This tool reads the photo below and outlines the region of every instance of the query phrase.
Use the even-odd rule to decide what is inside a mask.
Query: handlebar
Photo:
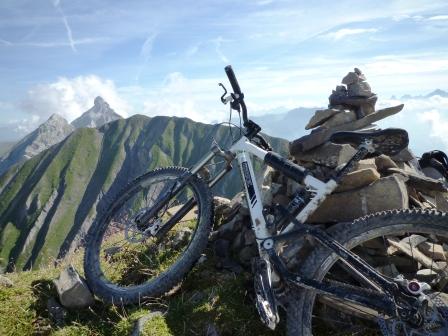
[[[234,93],[238,95],[238,97],[232,97],[238,102],[241,107],[242,111],[243,125],[246,126],[250,123],[247,117],[247,109],[244,100],[244,94],[242,93],[234,72],[231,65],[229,65],[225,67],[225,71],[233,89]]]
[[[230,83],[233,89],[234,93],[238,94],[240,97],[242,94],[242,93],[239,85],[232,67],[233,66],[229,65],[225,67],[225,71],[229,80]]]

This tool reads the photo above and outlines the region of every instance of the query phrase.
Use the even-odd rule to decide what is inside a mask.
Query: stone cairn
[[[394,157],[384,155],[360,161],[353,171],[346,176],[333,194],[328,197],[313,215],[309,218],[308,223],[318,223],[326,227],[335,223],[351,221],[362,216],[384,210],[415,208],[436,208],[442,211],[448,211],[448,206],[445,182],[425,176],[411,150],[407,148]],[[339,131],[371,131],[380,129],[373,123],[399,112],[403,109],[403,104],[375,111],[376,97],[361,70],[356,68],[347,74],[329,97],[329,105],[327,109],[317,111],[305,127],[310,133],[290,143],[290,159],[308,169],[317,178],[326,181],[334,171],[341,168],[357,151],[349,145],[334,144],[328,141],[332,134]],[[252,257],[258,254],[254,235],[251,229],[249,213],[244,193],[240,192],[231,200],[220,197],[215,197],[216,224],[211,239],[218,262],[217,266],[237,272],[250,265]],[[261,176],[263,204],[268,207],[278,204],[286,206],[295,194],[304,187],[268,167]],[[283,248],[283,255],[288,261],[288,265],[293,267],[301,256],[305,255],[310,249],[303,248],[307,242],[296,240]]]

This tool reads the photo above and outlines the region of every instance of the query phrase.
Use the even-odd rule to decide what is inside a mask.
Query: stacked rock
[[[408,147],[394,157],[384,155],[360,161],[352,172],[346,175],[334,193],[328,197],[308,220],[308,222],[327,226],[339,222],[347,222],[368,214],[391,209],[422,208],[437,208],[443,211],[448,211],[447,190],[443,182],[424,175],[415,156]],[[312,129],[311,133],[290,143],[290,159],[306,168],[316,177],[324,181],[328,180],[334,172],[342,167],[355,154],[356,149],[348,145],[334,144],[328,141],[332,134],[339,131],[358,131],[378,129],[373,123],[402,111],[403,104],[375,111],[376,95],[372,93],[370,87],[361,71],[355,67],[354,72],[350,72],[330,95],[328,109],[316,111],[305,128]],[[250,264],[250,258],[256,255],[256,243],[250,227],[250,218],[244,196],[241,192],[234,199],[225,201],[215,201],[220,204],[217,208],[219,226],[212,236],[217,254],[224,260],[223,267],[229,266],[236,267],[230,261],[232,257],[244,266]],[[301,191],[304,187],[269,168],[263,174],[263,204],[267,207],[277,204],[286,206],[297,192]],[[296,254],[300,244],[297,242],[285,250],[286,257]]]

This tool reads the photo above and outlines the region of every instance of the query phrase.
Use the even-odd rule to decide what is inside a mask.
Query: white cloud
[[[345,37],[350,36],[364,34],[369,33],[373,33],[378,32],[378,29],[374,28],[352,28],[354,29],[348,28],[344,28],[338,30],[334,32],[330,32],[326,34],[322,35],[322,37],[328,38],[337,41]]]
[[[428,98],[392,99],[381,99],[377,105],[377,109],[404,103],[404,109],[399,113],[389,118],[385,119],[379,123],[381,127],[397,127],[407,129],[410,139],[410,148],[419,155],[426,151],[437,149],[448,152],[448,139],[445,134],[448,134],[448,120],[446,117],[448,110],[448,98],[438,96],[426,97]]]
[[[448,20],[448,15],[437,15],[435,16],[429,17],[428,20],[431,21],[441,21]]]
[[[57,113],[66,118],[69,122],[80,116],[80,115],[93,106],[94,99],[97,95],[103,97],[116,112],[124,117],[128,115],[130,108],[128,104],[119,96],[117,89],[113,81],[92,75],[70,78],[62,77],[53,83],[36,85],[29,90],[26,98],[20,104],[23,111],[31,115],[39,116],[38,122],[42,122],[52,114]]]
[[[227,42],[226,40],[221,37],[219,37],[211,41],[215,46],[215,50],[218,55],[222,61],[222,62],[227,64],[229,63],[229,59],[226,57],[222,51],[221,47],[223,43],[223,42]]]
[[[177,71],[168,75],[161,86],[155,90],[153,89],[145,95],[147,97],[143,104],[144,106],[143,113],[150,116],[164,115],[169,116],[187,117],[200,122],[211,122],[215,120],[224,120],[226,115],[226,108],[221,107],[219,99],[220,92],[217,86],[218,80],[212,79],[189,79]]]
[[[138,82],[152,55],[152,52],[155,39],[157,35],[157,32],[153,31],[147,37],[141,46],[140,55],[142,62],[140,66],[136,75],[135,80]]]
[[[442,116],[442,113],[437,109],[433,109],[424,112],[419,115],[419,119],[431,125],[431,131],[430,136],[436,138],[444,143],[445,147],[445,150],[448,149],[448,139],[446,136],[448,133],[448,119]]]

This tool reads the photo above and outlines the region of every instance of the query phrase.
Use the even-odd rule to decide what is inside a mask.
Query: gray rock
[[[146,324],[152,319],[156,317],[163,316],[164,316],[164,313],[160,311],[155,311],[147,314],[141,317],[137,320],[136,321],[131,336],[136,336],[143,335],[143,332]]]
[[[226,259],[229,258],[230,254],[230,241],[225,239],[219,239],[215,241],[213,246],[214,248],[214,252],[215,256],[222,259]]]
[[[231,209],[230,205],[231,201],[228,199],[223,197],[215,196],[213,199],[214,206],[214,210],[215,216],[223,216],[224,213],[229,213]]]
[[[407,184],[418,190],[425,191],[432,191],[447,192],[447,189],[442,181],[433,179],[425,176],[423,174],[419,174],[410,170],[406,171],[402,169],[396,168],[390,168],[387,170],[389,173],[400,174],[408,178]]]
[[[52,297],[50,297],[47,302],[47,309],[50,316],[57,326],[60,327],[64,325],[64,321],[67,314],[67,311]]]
[[[323,123],[322,122],[322,127],[331,129],[332,128],[355,121],[357,118],[356,114],[354,111],[346,110],[348,111],[343,111],[334,115]]]
[[[359,161],[356,165],[354,170],[371,169],[378,170],[377,168],[375,159],[366,159]]]
[[[58,279],[54,280],[55,285],[59,296],[59,299],[62,305],[67,308],[84,308],[89,306],[94,303],[94,299],[85,281],[77,272],[71,264],[70,266],[63,270],[60,275]]]
[[[217,231],[218,231],[218,236],[219,238],[232,239],[236,236],[237,232],[241,230],[243,224],[242,221],[242,215],[238,213],[231,221],[220,226]]]
[[[402,104],[397,106],[383,109],[375,112],[353,122],[337,126],[331,129],[318,128],[310,134],[290,142],[289,147],[291,155],[297,155],[303,153],[324,143],[329,140],[332,134],[339,131],[348,131],[359,130],[375,122],[402,111],[404,105]]]
[[[437,276],[438,275],[434,270],[430,269],[421,269],[417,271],[416,276],[419,281],[429,282],[435,279]]]
[[[342,145],[330,143],[326,143],[309,151],[301,153],[294,155],[294,158],[300,162],[304,161],[307,162],[311,162],[329,167],[334,168],[342,164],[347,162],[356,152],[354,148],[349,145]]]
[[[418,249],[422,252],[427,256],[431,258],[435,261],[445,261],[446,259],[446,255],[444,249],[442,245],[433,243],[431,242],[426,241],[419,244]]]
[[[407,162],[412,160],[415,159],[415,156],[409,148],[406,148],[396,155],[391,157],[393,161],[398,162]]]
[[[239,252],[238,256],[241,263],[246,266],[249,266],[251,263],[252,258],[256,257],[258,255],[258,251],[256,246],[246,246]]]
[[[0,287],[13,287],[14,285],[14,283],[8,278],[2,275],[0,275]]]
[[[347,90],[348,88],[348,95],[350,96],[365,97],[370,97],[372,94],[371,88],[369,84],[365,81],[362,81],[348,85]]]
[[[343,177],[340,184],[334,192],[342,192],[346,191],[360,188],[368,185],[380,179],[380,174],[374,169],[370,168],[366,168],[352,172],[348,174]]]
[[[191,235],[192,237],[193,230],[189,228],[185,227],[176,232],[169,242],[169,246],[172,248],[176,249],[185,245],[189,242]]]
[[[418,246],[422,243],[425,242],[428,238],[425,237],[420,235],[414,234],[413,234],[408,237],[406,237],[399,241],[401,242],[399,243],[411,245],[413,249],[414,248]]]
[[[436,206],[438,210],[445,212],[448,212],[448,197],[447,193],[435,193]]]
[[[383,154],[375,158],[375,164],[379,172],[385,172],[390,168],[398,168],[397,164],[393,161],[390,157]]]
[[[346,221],[350,221],[365,215],[385,210],[400,209],[408,208],[408,196],[406,186],[402,178],[394,175],[380,179],[365,187],[357,190],[333,194],[328,197],[310,218],[308,222],[315,223],[320,223]]]
[[[341,110],[332,108],[331,109],[319,110],[317,110],[304,129],[308,130],[316,127],[320,125],[336,114],[343,112],[345,110]]]

